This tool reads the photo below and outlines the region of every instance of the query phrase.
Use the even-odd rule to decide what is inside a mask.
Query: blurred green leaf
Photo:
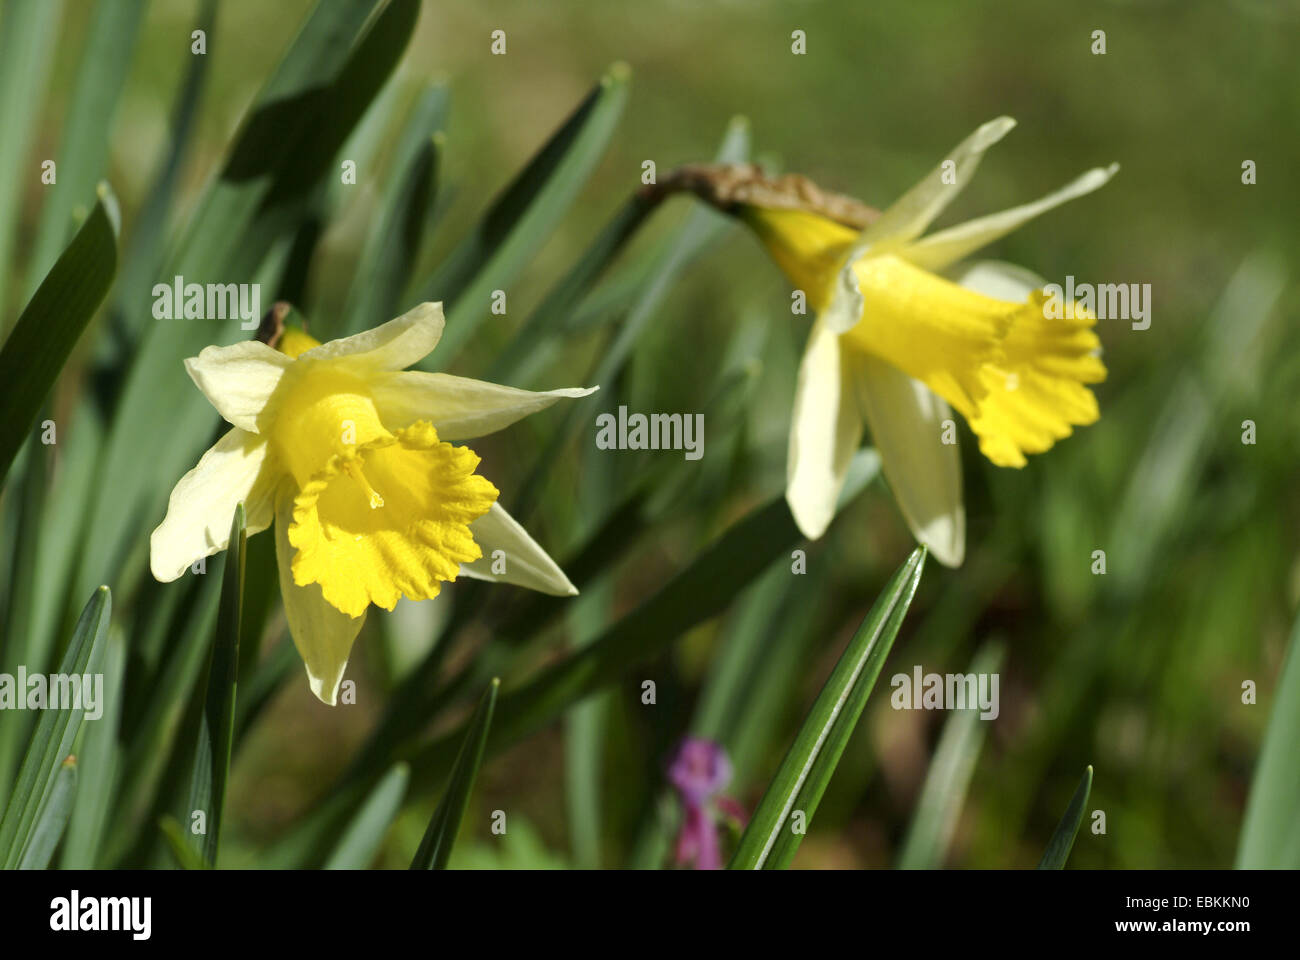
[[[590,381],[596,384],[610,382],[626,363],[643,331],[678,281],[682,272],[724,232],[734,226],[728,219],[712,209],[699,203],[687,216],[677,238],[668,247],[663,259],[650,275],[649,281],[632,310],[619,326],[618,331],[596,366]],[[748,120],[737,116],[729,123],[714,159],[716,163],[741,163],[749,157],[751,134]],[[576,404],[569,408],[571,418],[580,418]],[[595,402],[594,396],[586,399]]]
[[[245,582],[240,630],[240,654],[238,682],[242,685],[256,673],[261,663],[262,641],[268,622],[281,603],[274,541],[272,537],[261,537],[247,541],[245,549]],[[239,731],[246,713],[242,703],[248,691],[241,693],[235,728]],[[240,739],[237,732],[236,745]]]
[[[803,626],[814,617],[814,609],[802,609],[793,619],[782,611],[797,579],[791,576],[789,558],[780,556],[734,602],[725,626],[725,633],[704,680],[689,727],[690,734],[714,741],[725,747],[734,775],[728,790],[731,795],[744,791],[759,746],[780,722],[790,691],[775,689],[779,683],[792,688],[802,679],[797,658],[803,642]],[[663,864],[668,854],[673,830],[680,824],[679,806],[673,790],[663,786],[657,799],[644,807],[641,827],[627,866],[632,869],[655,869]],[[808,592],[801,592],[814,604],[819,600]]]
[[[569,844],[573,865],[579,869],[597,869],[601,866],[604,835],[626,793],[607,789],[613,773],[608,764],[608,751],[618,749],[618,708],[616,691],[606,690],[574,706],[564,718],[563,781]],[[614,615],[616,562],[610,574],[584,589],[566,605],[570,648],[578,650],[600,635]],[[587,529],[598,526],[622,494],[618,458],[595,458],[585,469],[582,487],[574,494],[583,504]]]
[[[325,865],[325,869],[364,869],[370,866],[385,836],[401,808],[409,779],[409,768],[404,764],[394,764],[376,786],[347,829]]]
[[[561,565],[574,584],[584,592],[603,580],[673,506],[673,498],[680,495],[688,482],[680,479],[683,474],[691,475],[701,472],[696,462],[673,458],[655,458],[653,453],[629,451],[625,454],[632,463],[627,479],[619,483],[621,498],[612,509],[585,512],[592,529]],[[504,644],[517,645],[536,635],[572,605],[570,598],[531,593],[524,596],[494,625],[494,633]],[[707,423],[724,433],[727,425],[726,403],[749,384],[747,380],[727,378],[701,408]],[[874,451],[865,451],[856,464],[855,482],[845,487],[854,496],[879,470]]]
[[[125,711],[129,708],[134,716],[123,716],[122,774],[111,821],[119,825],[106,839],[104,861],[116,865],[134,839],[128,825],[139,824],[143,815],[144,835],[153,840],[158,819],[166,812],[166,803],[190,771],[183,766],[193,752],[193,740],[182,744],[181,737],[187,728],[186,704],[198,710],[204,701],[193,696],[206,660],[218,612],[222,583],[217,577],[204,573],[196,585],[188,574],[187,583],[193,590],[186,608],[176,611],[176,616],[158,619],[157,633],[169,641],[164,663],[144,688],[132,693],[133,677],[128,669]],[[150,789],[155,786],[160,771],[178,782],[164,782],[151,806]],[[183,595],[173,587],[168,595],[178,598]]]
[[[87,729],[82,738],[78,778],[79,782],[60,859],[62,869],[90,869],[97,866],[99,852],[113,799],[120,756],[118,736],[122,705],[123,677],[126,659],[126,641],[120,629],[110,628],[103,671],[102,714]]]
[[[1066,811],[1054,832],[1039,864],[1037,869],[1063,869],[1067,861],[1078,831],[1085,815],[1093,777],[1093,769],[1090,764],[1086,769]]]
[[[156,679],[133,696],[145,700],[133,724],[124,724],[123,774],[113,816],[118,828],[112,832],[103,860],[108,864],[165,865],[159,827],[169,815],[181,823],[194,857],[213,866],[207,856],[214,829],[219,828],[224,793],[217,795],[218,780],[224,775],[220,757],[225,753],[224,770],[228,770],[230,743],[220,744],[221,737],[229,737],[234,714],[213,724],[209,717],[225,710],[224,686],[233,704],[237,682],[238,645],[231,651],[231,625],[241,623],[238,611],[231,610],[231,592],[240,578],[231,567],[233,553],[246,554],[246,546],[235,537],[227,547],[222,577],[203,571],[174,618],[163,621],[179,640],[174,641]],[[202,832],[196,832],[195,812],[202,814]]]
[[[420,295],[407,301],[444,301],[448,320],[439,347],[421,367],[429,369],[447,367],[489,313],[491,291],[508,287],[541,247],[547,241],[589,179],[616,128],[627,99],[631,70],[622,63],[613,65],[593,91],[496,200],[469,235],[464,238],[427,281],[419,285]]]
[[[848,740],[867,701],[919,583],[927,553],[919,546],[891,579],[840,658],[753,815],[729,864],[730,869],[780,869],[789,865],[811,820]],[[792,816],[802,814],[802,824],[794,824]]]
[[[1258,250],[1243,260],[1217,301],[1207,324],[1206,349],[1197,370],[1181,371],[1158,412],[1149,418],[1150,431],[1134,462],[1122,497],[1113,511],[1108,556],[1123,559],[1108,572],[1126,592],[1136,593],[1159,566],[1154,559],[1185,524],[1190,500],[1206,468],[1218,415],[1231,388],[1258,381],[1260,347],[1287,283],[1286,271],[1276,258]]]
[[[596,690],[618,681],[633,667],[656,656],[689,629],[719,614],[737,593],[782,552],[790,550],[802,538],[781,495],[741,519],[654,594],[614,624],[589,645],[548,668],[518,690],[503,695],[487,748],[492,752],[536,730]],[[411,761],[417,782],[438,778],[463,735],[463,728],[420,748]],[[876,474],[878,460],[873,451],[863,451],[850,469],[842,498],[851,500]]]
[[[1261,749],[1246,808],[1237,850],[1236,867],[1240,869],[1299,869],[1300,865],[1300,755],[1296,748],[1300,740],[1300,619],[1296,620],[1275,694],[1276,698]]]
[[[98,0],[91,18],[63,128],[56,169],[58,179],[42,191],[46,199],[28,267],[27,295],[35,289],[54,261],[72,228],[75,205],[86,201],[107,171],[110,137],[117,104],[128,72],[145,7],[145,0]]]
[[[565,405],[561,422],[545,450],[538,458],[522,487],[523,492],[512,509],[513,515],[526,525],[541,499],[545,479],[551,475],[557,459],[584,424],[590,423],[596,410],[610,403],[609,389],[625,366],[641,334],[660,309],[682,272],[730,225],[725,217],[700,204],[691,211],[674,239],[648,276],[646,284],[600,356],[586,380],[590,385],[605,386],[606,390]],[[718,163],[737,163],[747,158],[750,146],[750,129],[747,120],[736,118],[729,125],[715,158]],[[619,233],[627,224],[616,221],[602,236],[595,260],[579,264],[576,270],[598,269],[601,258],[617,247]],[[632,206],[624,211],[629,218],[637,211]]]
[[[734,606],[721,649],[712,663],[698,702],[692,725],[693,734],[726,744],[734,769],[739,770],[733,741],[752,715],[772,712],[773,698],[755,699],[754,694],[763,687],[756,677],[777,659],[769,643],[775,635],[793,636],[795,631],[778,629],[790,625],[780,622],[780,611],[795,584],[787,557],[779,557]],[[786,662],[786,675],[794,674]]]
[[[532,871],[565,869],[569,866],[560,855],[550,850],[536,828],[522,814],[515,814],[511,817],[509,830],[506,834],[472,844],[467,843],[456,846],[449,868],[453,870],[527,870]]]
[[[67,826],[77,788],[77,766],[75,756],[69,755],[60,766],[53,785],[34,826],[31,838],[23,855],[18,869],[33,869],[42,870],[47,868]]]
[[[270,703],[272,698],[290,676],[300,676],[302,672],[302,659],[291,639],[285,636],[252,670],[247,680],[240,680],[241,690],[236,709],[235,744],[237,750],[256,720]]]
[[[159,820],[159,827],[169,849],[180,867],[187,870],[197,870],[210,869],[208,865],[190,844],[185,830],[174,816],[166,815]]]
[[[657,206],[638,192],[624,204],[560,281],[554,285],[540,305],[529,315],[516,334],[494,360],[486,378],[494,383],[525,382],[543,354],[542,346],[546,339],[565,332],[575,310],[591,292],[602,275],[644,223]]]
[[[119,216],[116,200],[106,184],[99,185],[98,203],[31,299],[0,351],[0,464],[0,485],[4,480],[45,399],[78,339],[111,285],[116,269]]]
[[[102,442],[102,431],[93,409],[93,400],[83,397],[74,409],[72,417],[57,426],[61,432],[71,429],[76,431],[76,442],[47,447],[28,442],[31,453],[57,454],[44,471],[48,475],[50,466],[54,466],[52,482],[45,493],[32,548],[30,603],[30,626],[26,633],[26,662],[29,666],[49,663],[56,638],[65,624],[58,622],[65,612],[68,583],[75,563],[87,508],[85,492],[94,481],[96,465]]]
[[[163,277],[183,276],[187,282],[251,281],[276,241],[294,235],[322,179],[331,173],[336,153],[392,71],[408,43],[419,8],[418,1],[330,0],[318,3],[243,122],[219,178],[206,190],[163,271]],[[114,413],[77,583],[119,563],[139,516],[152,517],[166,502],[166,488],[155,481],[158,476],[179,478],[194,462],[218,417],[185,375],[182,360],[207,345],[237,336],[238,318],[203,323],[152,321],[131,365]],[[153,442],[161,434],[175,439],[166,445]]]
[[[943,866],[984,740],[986,723],[976,702],[963,709],[953,709],[945,724],[927,772],[898,861],[899,869],[935,869]],[[990,643],[980,648],[968,671],[978,677],[996,673],[1000,668],[1005,648],[999,643]]]
[[[137,212],[126,242],[119,281],[116,287],[109,315],[113,340],[101,343],[101,354],[105,366],[116,371],[128,366],[129,356],[147,323],[152,321],[151,313],[138,307],[148,299],[162,269],[169,216],[184,162],[192,146],[199,105],[208,75],[209,56],[190,56],[183,81],[173,104],[167,151],[156,172],[143,205]],[[215,35],[217,0],[202,0],[195,25],[212,42]]]
[[[29,165],[29,155],[47,90],[47,79],[54,62],[63,5],[61,0],[7,0],[0,17],[0,128],[6,133],[0,139],[0,335],[9,327],[8,287],[12,246],[17,230],[22,199],[28,189],[39,184],[39,166]]]
[[[245,567],[246,523],[245,507],[241,502],[235,509],[225,559],[216,631],[207,666],[205,680],[198,689],[204,692],[205,704],[199,723],[188,809],[191,813],[201,811],[206,817],[206,830],[196,836],[197,849],[206,864],[216,867],[233,738]]]
[[[32,552],[39,549],[38,535],[50,484],[53,446],[28,442],[16,461],[15,480],[11,487],[10,503],[5,504],[7,516],[0,516],[0,523],[13,532],[12,559],[7,607],[0,599],[0,622],[5,627],[0,632],[0,671],[13,674],[20,665],[37,672],[46,669],[48,653],[36,635],[33,627],[34,609],[41,591]],[[0,796],[8,792],[19,752],[36,720],[19,714],[0,726]]]
[[[351,335],[390,319],[402,312],[401,293],[408,283],[436,199],[447,101],[447,87],[437,84],[426,91],[408,118],[393,170],[388,174],[378,210],[353,277],[351,288],[343,312],[343,326],[332,335]]]
[[[604,759],[610,704],[606,696],[592,697],[574,707],[566,718],[564,762],[565,792],[573,864],[580,869],[598,869],[600,865],[601,834],[604,821],[601,800],[607,792]],[[607,579],[576,597],[570,616],[577,648],[599,635],[613,608],[613,584]]]
[[[83,702],[69,709],[43,710],[0,823],[0,869],[11,869],[17,866],[32,835],[38,813],[49,795],[61,765],[70,754],[85,713]],[[100,587],[86,604],[57,672],[69,678],[91,675],[99,671],[111,609],[111,596],[108,587]]]
[[[481,699],[474,714],[470,719],[443,798],[433,815],[410,869],[444,869],[451,854],[483,756],[492,721],[500,684],[499,679],[494,678]]]

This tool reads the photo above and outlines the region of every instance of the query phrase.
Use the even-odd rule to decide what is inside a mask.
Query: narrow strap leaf
[[[107,293],[116,272],[119,216],[116,200],[107,184],[100,184],[95,207],[31,298],[0,352],[0,468],[0,485],[4,480],[45,399],[86,326]]]
[[[1073,846],[1078,831],[1084,817],[1093,777],[1093,769],[1090,764],[1086,769],[1066,811],[1053,834],[1039,864],[1038,869],[1063,869]]]
[[[729,865],[729,869],[769,869],[786,867],[793,858],[867,701],[919,583],[927,552],[919,546],[891,579],[840,658],[758,806]]]
[[[448,862],[484,752],[500,685],[500,680],[494,677],[482,698],[470,722],[450,777],[445,794],[434,814],[412,863],[410,869],[444,869]]]
[[[0,869],[11,869],[18,866],[34,831],[38,815],[51,791],[61,766],[70,753],[85,714],[85,696],[80,702],[66,709],[49,709],[42,711],[0,824]],[[81,614],[58,672],[65,677],[89,678],[98,672],[111,611],[111,596],[108,587],[102,586],[94,593]]]

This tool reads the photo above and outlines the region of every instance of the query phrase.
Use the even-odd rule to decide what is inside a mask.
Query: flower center
[[[470,449],[439,441],[436,430],[425,420],[367,443],[353,452],[331,460],[296,495],[289,541],[298,550],[291,564],[296,584],[320,583],[325,601],[353,617],[360,616],[371,603],[391,610],[400,596],[419,601],[438,595],[442,581],[455,580],[460,565],[480,558],[482,553],[471,532],[470,524],[488,511],[498,495],[495,486],[475,473],[480,458]],[[381,496],[367,478],[373,478],[385,495]]]
[[[382,507],[384,499],[368,482],[355,455],[358,448],[375,440],[392,437],[382,424],[371,393],[363,380],[331,366],[310,364],[289,386],[276,419],[275,446],[300,489],[336,455],[345,458],[345,469],[372,508]]]
[[[382,496],[372,488],[362,471],[359,461],[354,459],[349,459],[344,464],[344,470],[357,484],[367,496],[370,508],[374,510],[384,506],[385,502]]]

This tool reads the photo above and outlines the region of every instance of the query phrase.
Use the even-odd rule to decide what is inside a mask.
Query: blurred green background
[[[986,640],[1004,643],[1000,716],[986,733],[944,864],[965,868],[1034,865],[1086,766],[1096,767],[1090,810],[1105,811],[1106,835],[1081,831],[1070,863],[1077,867],[1219,867],[1232,865],[1245,801],[1300,592],[1295,440],[1300,433],[1300,330],[1295,321],[1300,93],[1295,55],[1300,5],[1288,2],[917,3],[913,2],[426,2],[415,37],[385,95],[402,101],[433,77],[446,78],[451,98],[436,223],[420,263],[435,265],[614,61],[631,65],[631,96],[607,151],[568,215],[509,291],[509,313],[482,326],[452,371],[483,377],[514,331],[639,183],[644,160],[659,170],[712,158],[733,116],[747,117],[754,157],[877,205],[887,205],[981,122],[1008,113],[1020,126],[992,152],[942,225],[1031,200],[1092,167],[1119,161],[1122,171],[1105,189],[1036,221],[986,252],[1052,279],[1152,284],[1151,329],[1101,321],[1109,379],[1097,389],[1103,417],[1017,472],[986,463],[962,425],[969,535],[966,565],[954,572],[931,563],[884,672],[963,672]],[[662,858],[663,764],[685,730],[715,724],[738,767],[729,793],[752,810],[844,644],[912,542],[880,480],[838,517],[798,578],[784,558],[728,609],[577,710],[485,764],[456,862],[472,866],[631,865]],[[738,355],[747,380],[723,442],[708,434],[700,479],[686,463],[661,468],[685,489],[571,615],[505,667],[506,687],[649,595],[745,511],[781,493],[794,373],[808,325],[789,313],[787,284],[750,235],[718,218],[723,232],[666,293],[618,383],[602,383],[603,410],[701,411]],[[347,674],[362,687],[358,707],[327,709],[312,698],[297,665],[235,759],[226,850],[229,864],[257,863],[257,850],[318,800],[361,745],[391,686],[436,633],[443,597],[364,632]],[[945,716],[890,710],[884,683],[873,697],[795,863],[802,868],[894,866]],[[310,3],[220,2],[195,141],[182,169],[177,210],[196,197]],[[109,178],[121,202],[127,240],[167,141],[169,112],[187,64],[196,4],[151,2],[109,142]],[[391,137],[341,199],[314,255],[300,310],[324,331],[346,296],[387,172]],[[594,449],[594,425],[549,477],[531,532],[560,560],[579,538],[589,504],[606,504],[636,468]],[[70,2],[56,43],[32,156],[55,156],[91,5]],[[615,315],[627,300],[618,283],[676,237],[694,202],[675,197],[642,229],[592,298]],[[484,472],[515,502],[550,412],[484,443]],[[600,339],[578,330],[515,386],[539,388],[585,383]],[[700,696],[729,647],[758,631],[744,711]],[[376,862],[405,866],[437,797],[411,802]],[[22,197],[11,260],[19,276],[43,199],[35,177]],[[85,364],[74,363],[60,383],[63,398],[84,389]],[[512,819],[506,839],[487,834],[488,813],[502,808]],[[640,681],[657,680],[658,704],[641,705]],[[507,55],[488,55],[491,30],[507,34]],[[793,29],[807,31],[807,55],[791,55]],[[1242,161],[1257,164],[1258,184],[1242,185]],[[1096,549],[1106,550],[1107,575],[1090,573]],[[1257,705],[1242,705],[1245,680],[1259,685]],[[1106,31],[1106,55],[1091,53],[1095,29]],[[1258,443],[1241,443],[1245,419],[1257,424]],[[480,635],[452,658],[491,647]],[[284,641],[277,611],[267,637]]]

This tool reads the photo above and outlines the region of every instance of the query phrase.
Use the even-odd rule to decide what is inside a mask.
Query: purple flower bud
[[[722,864],[713,799],[727,785],[732,777],[732,768],[724,750],[720,745],[708,739],[688,737],[682,743],[668,771],[668,778],[680,794],[683,807],[683,822],[676,844],[676,859],[679,864],[694,862],[696,869],[719,869]]]

